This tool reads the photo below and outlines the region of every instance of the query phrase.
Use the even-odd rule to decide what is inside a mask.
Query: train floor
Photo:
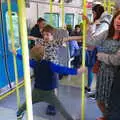
[[[76,87],[67,86],[63,85],[60,85],[59,92],[58,97],[59,95],[59,98],[65,107],[68,111],[73,117],[74,118],[79,117],[81,112],[80,108],[81,102],[81,92],[80,88]],[[16,102],[16,95],[14,92],[13,94],[9,96],[3,100],[0,101],[0,120],[16,120],[17,103]],[[41,103],[37,103],[33,105],[34,120],[64,120],[64,119],[59,112],[58,110],[57,113],[55,116],[49,116],[45,114],[47,105],[49,104],[42,102]],[[85,105],[86,103],[85,110],[85,120],[96,120],[97,117],[101,116],[101,114],[99,110],[96,105],[96,101],[89,98],[85,98]],[[24,88],[22,88],[21,87],[20,92],[21,103],[23,103],[25,99],[24,94]],[[23,120],[26,120],[26,117],[24,117]]]

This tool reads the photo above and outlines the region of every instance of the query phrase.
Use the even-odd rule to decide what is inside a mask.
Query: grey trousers
[[[32,94],[32,104],[39,102],[42,102],[43,101],[55,106],[60,112],[66,120],[73,120],[73,119],[70,114],[66,111],[60,101],[57,97],[54,92],[54,90],[48,91],[46,91],[38,89],[33,89]],[[18,113],[19,114],[20,114],[24,111],[26,110],[26,103],[25,103],[19,108]]]

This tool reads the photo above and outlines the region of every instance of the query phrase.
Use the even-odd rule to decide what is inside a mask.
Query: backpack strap
[[[111,24],[109,22],[104,20],[104,21],[99,22],[102,23],[107,23],[109,25]]]

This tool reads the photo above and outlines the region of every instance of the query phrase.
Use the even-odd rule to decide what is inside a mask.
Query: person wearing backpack
[[[83,14],[83,19],[85,19],[88,25],[88,31],[87,35],[88,33],[87,37],[88,35],[87,40],[89,41],[93,39],[97,39],[99,40],[104,39],[104,36],[98,36],[102,33],[106,31],[108,31],[110,21],[111,21],[112,16],[110,15],[105,11],[104,12],[104,7],[102,5],[98,4],[97,4],[92,7],[93,17],[93,23],[90,23],[89,19],[85,16]],[[85,87],[86,91],[88,91],[88,92],[90,95],[95,93],[91,92],[89,91],[91,91],[91,87],[93,79],[93,78],[96,79],[96,74],[99,68],[99,63],[97,60],[96,63],[93,64],[92,62],[92,67],[90,64],[89,69],[89,73],[88,86]],[[87,49],[89,51],[94,51],[92,52],[96,54],[98,52],[94,52],[96,49],[100,50],[97,47],[93,46],[88,46]],[[94,57],[94,62],[96,59],[96,57]],[[86,57],[89,58],[89,57],[90,56]]]

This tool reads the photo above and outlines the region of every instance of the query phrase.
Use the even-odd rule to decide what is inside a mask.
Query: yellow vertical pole
[[[108,13],[111,14],[111,0],[108,0]]]
[[[50,23],[52,26],[53,20],[52,16],[53,10],[53,2],[54,1],[50,0]]]
[[[83,73],[82,76],[82,95],[81,108],[81,120],[85,120],[85,73]],[[83,40],[82,47],[83,45],[82,52],[82,66],[85,67],[85,55],[86,41],[86,22],[87,21],[83,20]],[[86,9],[86,2],[88,1],[84,0],[83,3],[83,13],[85,16],[87,12]]]
[[[14,32],[12,19],[12,15],[11,4],[11,0],[7,0],[8,6],[8,12],[9,18],[10,32],[10,37],[12,44],[12,50],[15,50],[15,46],[13,45],[15,45],[14,36]],[[16,90],[17,102],[18,109],[20,106],[20,96],[19,94],[18,81],[19,83],[18,79],[17,66],[16,60],[16,56],[14,55],[13,55],[14,68],[15,74],[16,86]]]
[[[116,5],[114,1],[111,1],[111,7],[114,8]],[[111,14],[113,14],[114,10],[112,9],[111,10]]]
[[[26,11],[25,6],[25,1],[23,0],[17,0],[18,5],[19,19],[20,31],[21,41],[22,47],[23,63],[24,72],[25,88],[26,101],[27,115],[27,120],[33,120],[33,116],[32,105],[32,101],[31,86],[30,74],[29,59],[28,44],[27,32],[26,19],[26,13],[25,15]]]
[[[104,4],[103,2],[104,6],[105,11],[107,7],[106,3],[106,0],[104,0]]]
[[[64,8],[64,0],[61,0],[61,5],[62,9],[61,7],[62,11],[62,28],[64,28],[65,17]]]

